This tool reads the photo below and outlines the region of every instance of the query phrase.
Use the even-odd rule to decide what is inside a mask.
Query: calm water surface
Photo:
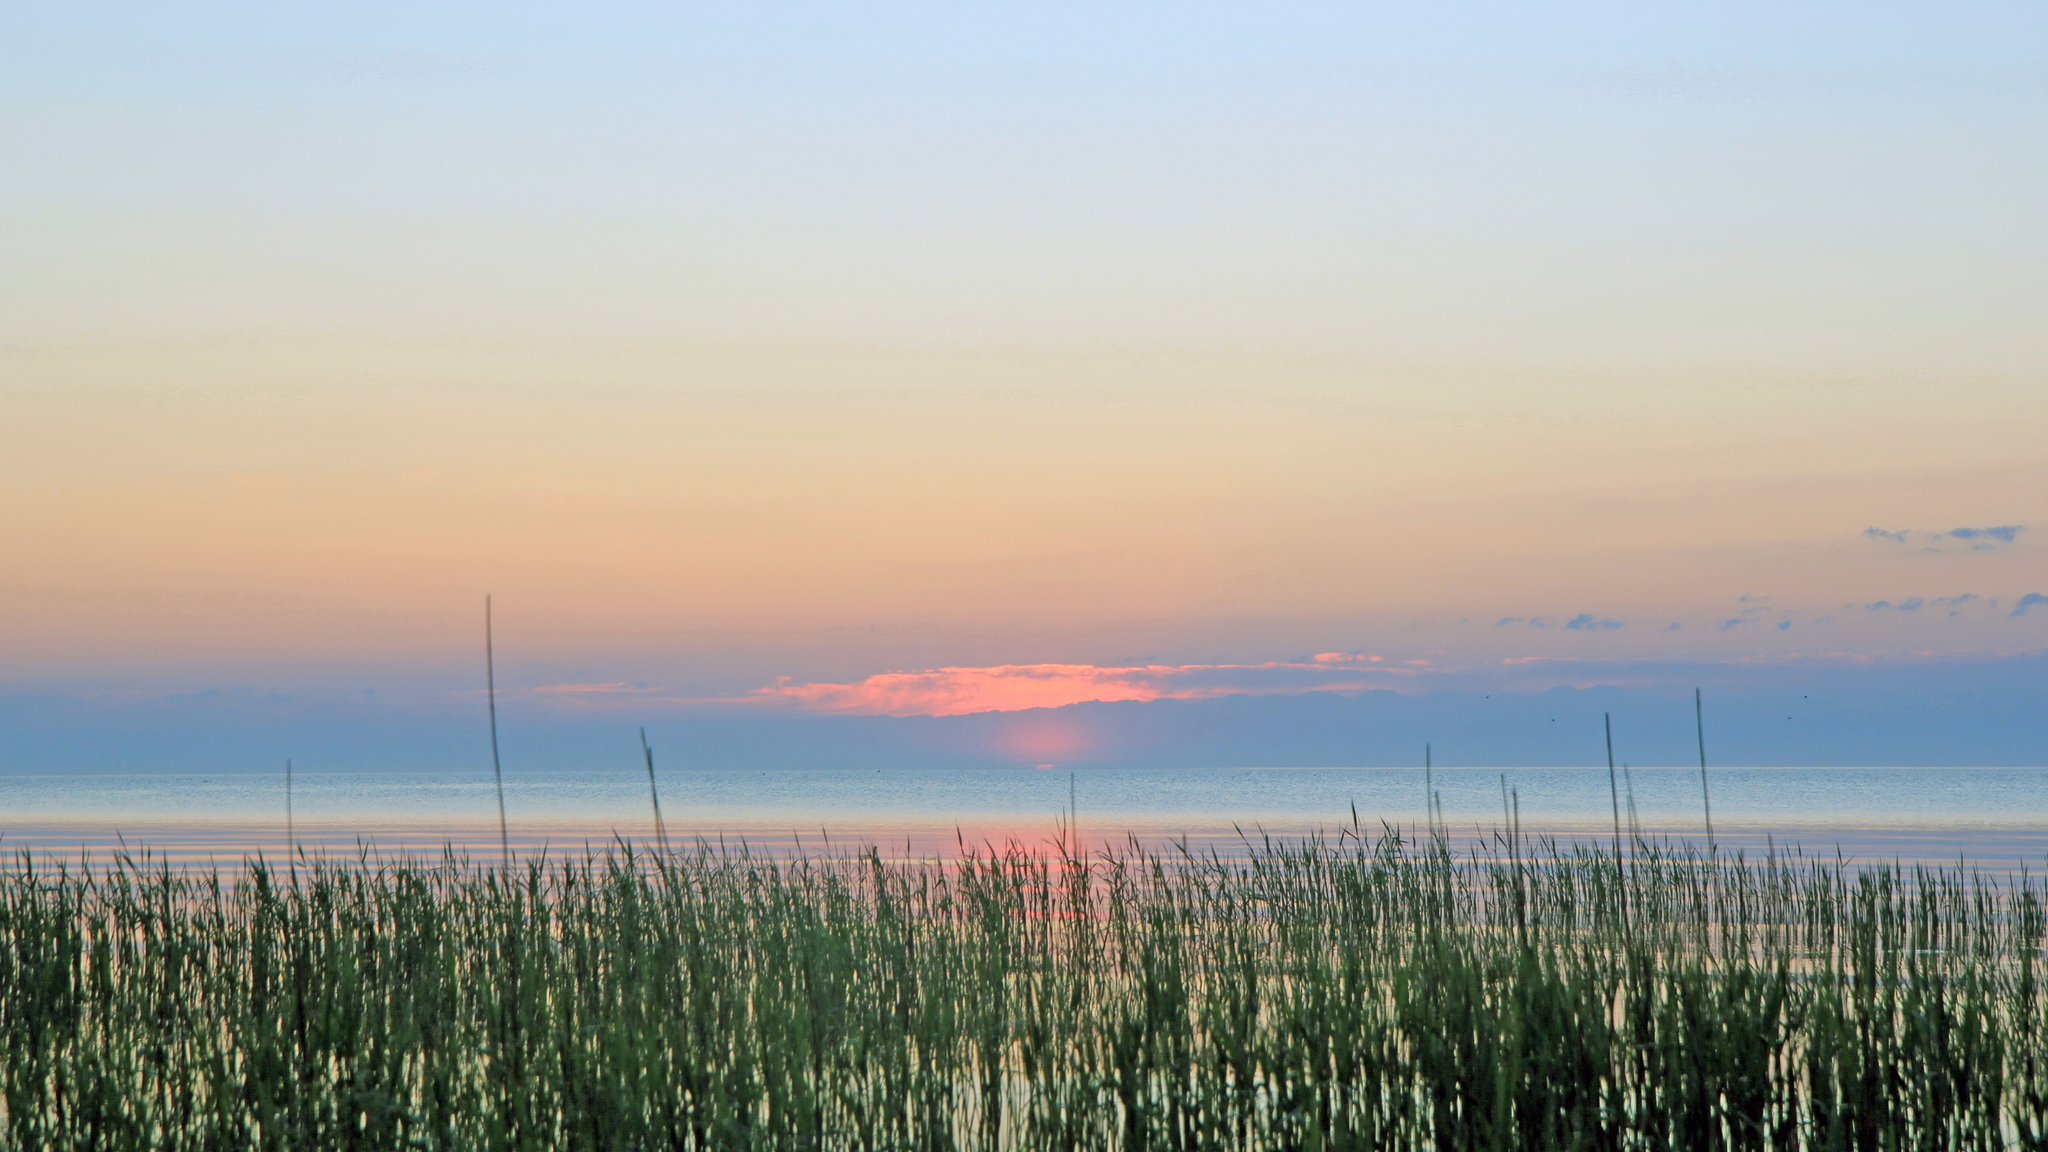
[[[1424,818],[1424,773],[1418,769],[1097,769],[1066,772],[961,769],[720,771],[664,771],[658,779],[672,842],[702,838],[766,850],[870,843],[918,854],[955,852],[960,844],[1049,841],[1072,797],[1083,835],[1093,843],[1179,839],[1227,850],[1244,835],[1297,836],[1357,824],[1376,833],[1383,823],[1410,830]],[[1716,832],[1721,845],[1751,849],[1786,843],[1865,858],[1970,859],[1995,867],[2041,866],[2048,851],[2048,769],[1837,769],[1717,769],[1709,775]],[[124,843],[184,859],[235,860],[254,850],[274,854],[285,847],[285,783],[278,775],[0,776],[0,847],[99,852]],[[496,852],[497,802],[488,773],[299,774],[291,803],[298,840],[313,850],[437,851],[442,845]],[[1446,822],[1461,836],[1484,836],[1517,801],[1523,831],[1565,837],[1596,836],[1612,828],[1613,809],[1606,769],[1442,769],[1433,774]],[[645,773],[575,771],[507,775],[506,814],[516,848],[558,851],[652,837]],[[1622,803],[1649,833],[1702,839],[1700,781],[1696,769],[1636,769],[1628,773]]]

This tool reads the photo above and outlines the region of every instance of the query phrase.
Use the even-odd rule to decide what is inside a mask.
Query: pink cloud
[[[853,683],[793,683],[786,678],[745,697],[755,702],[787,702],[812,711],[893,715],[946,715],[1059,707],[1075,703],[1175,699],[1201,699],[1234,694],[1263,694],[1358,690],[1386,684],[1380,677],[1412,673],[1416,670],[1337,664],[1317,658],[1317,663],[1212,664],[1111,667],[1082,664],[1050,664],[956,667],[878,674]],[[1346,660],[1373,660],[1377,657],[1353,657]]]

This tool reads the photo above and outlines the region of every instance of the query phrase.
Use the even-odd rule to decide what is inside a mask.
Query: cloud
[[[1907,612],[1916,611],[1924,607],[1948,610],[1948,615],[1952,617],[1961,615],[1960,609],[1977,603],[1995,608],[1997,602],[1972,593],[1964,593],[1951,596],[1925,598],[1918,596],[1908,596],[1895,603],[1889,600],[1880,600],[1860,605],[1852,604],[1844,605],[1844,609],[1857,609],[1873,612],[1892,611]]]
[[[1618,629],[1625,626],[1625,622],[1597,616],[1583,612],[1561,623],[1566,630],[1593,632]],[[1535,629],[1546,629],[1559,622],[1552,618],[1537,617],[1504,616],[1495,621],[1495,628],[1518,624]]]
[[[1563,627],[1573,630],[1619,628],[1623,622],[1604,620],[1582,612],[1578,617],[1563,622]],[[1506,616],[1496,620],[1494,627],[1500,627],[1518,624],[1531,629],[1547,629],[1561,622],[1551,617],[1530,617]]]
[[[1242,694],[1259,695],[1361,690],[1388,686],[1392,677],[1417,674],[1419,669],[1376,664],[1380,657],[1349,657],[1341,662],[1116,666],[1053,664],[954,667],[878,674],[853,683],[794,683],[786,678],[739,699],[744,702],[789,704],[814,712],[909,716],[934,716],[1057,707],[1084,702],[1191,700]]]
[[[1917,541],[1924,552],[1983,551],[1998,549],[2013,544],[2026,525],[1998,525],[1982,527],[1960,527],[1947,530],[1891,530],[1875,527],[1866,528],[1862,534],[1870,540],[1904,544]]]
[[[1756,622],[1765,616],[1782,611],[1769,606],[1770,596],[1742,595],[1737,601],[1749,605],[1740,610],[1737,616],[1724,620],[1719,626],[1719,630],[1725,632],[1745,624]],[[1789,628],[1789,618],[1779,620],[1781,631]]]
[[[2009,616],[2018,617],[2027,615],[2033,607],[2048,605],[2048,597],[2038,592],[2024,594],[2016,603]]]

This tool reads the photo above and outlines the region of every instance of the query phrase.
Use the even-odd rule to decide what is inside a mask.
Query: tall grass
[[[506,813],[495,700],[495,669],[491,595],[485,595],[485,646],[487,681],[487,710],[491,751],[501,839],[501,849],[505,868],[510,871],[512,862]]]
[[[2042,1148],[2048,1117],[2040,885],[1953,868],[1864,867],[1799,856],[1732,860],[1638,839],[1626,860],[1602,847],[1523,843],[1511,831],[1471,853],[1394,834],[1251,845],[1242,857],[985,849],[951,861],[890,861],[876,853],[771,859],[709,849],[649,858],[630,849],[486,870],[455,860],[309,860],[291,876],[254,861],[234,873],[181,872],[143,858],[67,870],[24,855],[0,881],[0,1091],[8,1146],[33,1149],[1477,1148]]]

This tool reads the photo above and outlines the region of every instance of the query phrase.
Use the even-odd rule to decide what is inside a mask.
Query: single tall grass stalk
[[[485,600],[487,699],[490,738],[501,838],[502,857],[506,876],[510,878],[512,865],[503,788],[495,700],[494,652],[491,596],[487,594]]]
[[[1617,877],[1617,892],[1621,894],[1620,914],[1624,924],[1627,918],[1626,887],[1619,883],[1625,857],[1622,844],[1620,802],[1612,735],[1611,713],[1603,713],[1603,721],[1613,814],[1613,839],[1614,861]]]
[[[1434,835],[1437,823],[1439,805],[1433,783],[1433,759],[1431,743],[1425,742],[1425,823],[1428,830]]]
[[[658,844],[665,859],[670,855],[670,847],[658,795],[653,755],[643,726],[639,731],[650,789],[654,825]]]
[[[1711,806],[1708,788],[1707,763],[1704,741],[1703,708],[1701,689],[1695,688],[1696,734],[1698,747],[1704,823],[1710,854],[1716,850],[1711,815]]]

